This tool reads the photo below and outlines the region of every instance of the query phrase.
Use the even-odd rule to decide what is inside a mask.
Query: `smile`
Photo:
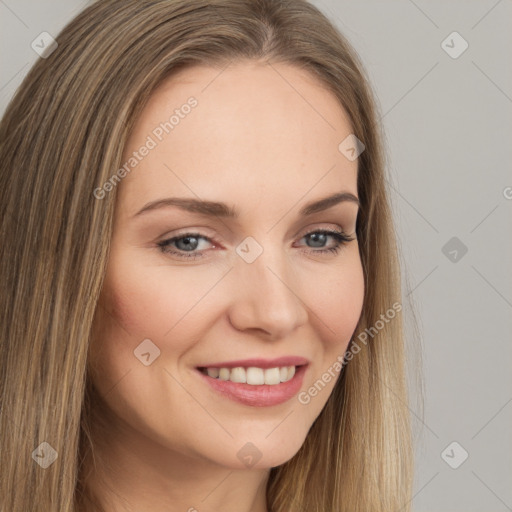
[[[289,366],[268,368],[264,369],[259,367],[236,367],[232,368],[222,367],[202,367],[196,368],[196,372],[207,386],[217,394],[232,401],[245,405],[255,407],[267,407],[282,404],[290,400],[300,391],[305,373],[309,365],[305,364],[298,366]]]

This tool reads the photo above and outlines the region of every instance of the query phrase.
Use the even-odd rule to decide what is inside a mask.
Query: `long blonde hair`
[[[365,300],[354,338],[375,325],[392,304],[401,304],[400,264],[384,172],[385,160],[374,96],[356,52],[320,11],[304,0],[111,0],[95,2],[72,20],[56,38],[59,48],[33,66],[9,105],[0,125],[0,210],[1,214],[0,303],[0,406],[1,511],[81,511],[87,497],[84,460],[95,451],[89,429],[94,402],[87,366],[90,335],[108,259],[116,191],[98,201],[92,191],[104,184],[121,165],[122,152],[134,123],[155,88],[177,69],[198,64],[223,66],[240,59],[270,59],[307,69],[337,97],[349,115],[354,134],[366,145],[358,160],[358,190],[361,207],[356,227],[365,278]],[[402,314],[398,312],[349,360],[324,408],[297,454],[283,465],[271,469],[267,489],[268,512],[408,511],[412,493],[413,451],[409,414]],[[32,452],[44,441],[57,451],[57,460],[45,470],[33,461]]]

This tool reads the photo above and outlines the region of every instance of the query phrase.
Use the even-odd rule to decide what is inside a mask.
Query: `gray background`
[[[317,0],[313,2],[334,21],[360,54],[376,93],[387,138],[391,197],[400,241],[404,277],[404,294],[412,303],[413,310],[404,302],[406,316],[416,310],[421,338],[419,346],[413,339],[414,323],[408,321],[412,357],[416,350],[422,356],[425,406],[421,409],[421,389],[414,387],[410,410],[415,432],[416,464],[414,511],[500,512],[512,509],[512,339],[512,235],[512,157],[512,68],[510,62],[512,35],[512,0],[449,1],[353,1]],[[0,91],[0,107],[2,112],[37,56],[30,43],[44,30],[56,37],[60,29],[88,3],[75,0],[0,0],[0,37],[2,41]],[[453,59],[441,44],[455,30],[469,45],[465,52]],[[462,48],[461,41],[449,37],[443,46],[453,53]],[[460,465],[465,451],[469,457]],[[417,373],[411,372],[411,386]]]

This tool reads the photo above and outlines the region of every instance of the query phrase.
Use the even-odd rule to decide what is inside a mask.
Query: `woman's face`
[[[95,385],[117,420],[111,424],[118,437],[159,447],[153,452],[164,458],[166,454],[232,468],[268,468],[283,464],[297,452],[328,399],[339,376],[339,365],[363,309],[364,281],[355,229],[359,205],[349,195],[357,196],[357,160],[346,158],[337,146],[352,132],[348,117],[334,96],[305,71],[287,65],[250,62],[230,64],[225,70],[199,66],[180,71],[165,82],[150,99],[132,133],[122,161],[133,165],[119,183],[117,205],[109,263],[95,323],[95,334],[90,353]],[[342,200],[317,203],[342,192]],[[344,232],[352,241],[339,241],[337,233]]]

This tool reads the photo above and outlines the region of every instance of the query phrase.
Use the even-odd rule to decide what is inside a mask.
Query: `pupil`
[[[179,248],[186,250],[191,248],[192,250],[196,248],[197,247],[197,238],[188,236],[178,240],[177,244],[184,242],[184,246]],[[190,242],[191,240],[195,240],[196,242],[191,244]]]
[[[315,242],[321,242],[319,246],[322,246],[325,241],[326,234],[322,233],[315,233],[311,235],[310,236],[314,243]]]

